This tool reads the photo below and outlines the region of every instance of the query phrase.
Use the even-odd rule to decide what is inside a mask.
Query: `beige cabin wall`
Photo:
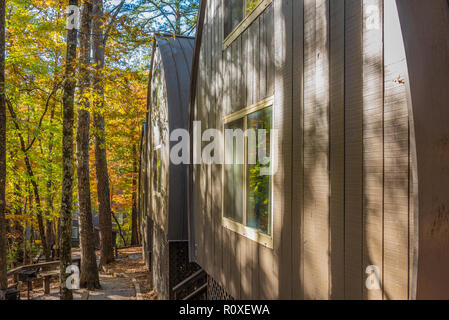
[[[345,251],[345,131],[345,0],[332,0],[329,4],[330,27],[329,34],[329,55],[330,59],[329,68],[330,89],[329,87],[330,111],[329,130],[330,134],[329,141],[330,195],[329,208],[330,212],[329,233],[329,249],[330,253],[329,276],[329,297],[332,299],[343,299],[345,296],[345,255],[341,253]]]
[[[329,1],[323,0],[306,0],[304,4],[304,16],[305,20],[304,37],[304,138],[303,146],[304,150],[304,269],[305,276],[304,289],[306,299],[327,299],[329,295],[329,208],[329,76]]]
[[[344,252],[345,258],[345,299],[362,299],[364,273],[362,269],[362,254],[363,248],[362,221],[363,207],[362,203],[363,195],[362,185],[363,181],[363,125],[363,116],[362,112],[363,100],[362,43],[362,2],[358,0],[345,0],[345,7],[345,248]]]
[[[415,230],[411,212],[409,129],[405,86],[397,75],[406,74],[405,53],[395,55],[394,43],[401,42],[396,10],[382,0],[276,0],[230,46],[223,50],[223,0],[208,0],[199,62],[197,96],[193,119],[201,121],[203,128],[223,128],[223,117],[274,95],[274,126],[280,133],[275,146],[279,169],[274,177],[273,222],[273,249],[268,248],[223,227],[222,222],[222,167],[218,165],[195,165],[193,185],[197,262],[235,299],[406,299],[410,297],[412,249],[411,245]],[[368,266],[375,266],[379,272],[380,290],[366,289],[367,271]],[[372,28],[373,11],[379,17]]]

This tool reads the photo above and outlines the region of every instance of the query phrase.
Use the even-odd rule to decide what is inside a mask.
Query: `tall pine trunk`
[[[77,31],[75,28],[67,29],[67,46],[65,72],[65,79],[63,87],[63,124],[62,159],[63,175],[61,201],[60,228],[60,300],[72,300],[73,296],[72,292],[66,285],[66,281],[69,275],[66,272],[67,267],[72,264],[71,253],[72,214],[73,190],[74,156],[74,151],[73,147],[74,135],[73,129],[74,125],[74,98],[76,83],[74,76],[76,60],[77,36]],[[78,6],[78,0],[69,0],[69,5],[74,6]]]
[[[5,0],[0,0],[0,289],[6,289],[7,285],[7,262],[6,225],[5,212],[6,204],[5,194],[6,182],[6,113],[5,90]]]
[[[79,73],[80,83],[79,88],[80,98],[78,112],[77,135],[76,139],[77,145],[77,180],[79,208],[79,216],[81,260],[81,268],[80,287],[92,290],[100,288],[99,275],[96,260],[94,237],[94,229],[92,221],[91,196],[90,185],[89,162],[89,137],[90,125],[89,100],[87,91],[90,85],[90,73],[89,68],[91,60],[90,57],[90,38],[92,18],[92,4],[90,0],[86,0],[83,5],[83,9],[81,21],[80,40],[80,64]]]
[[[95,160],[97,180],[97,187],[99,207],[101,250],[100,265],[103,266],[113,261],[112,232],[111,206],[110,199],[109,179],[107,165],[104,116],[103,118],[104,106],[104,84],[103,80],[104,56],[104,27],[103,0],[93,0],[93,53],[96,71],[94,73],[93,83],[94,95],[94,125],[95,147]]]
[[[138,233],[138,223],[137,200],[137,150],[137,146],[133,144],[133,153],[132,151],[133,159],[133,166],[132,189],[132,228],[131,245],[137,245],[139,244]]]

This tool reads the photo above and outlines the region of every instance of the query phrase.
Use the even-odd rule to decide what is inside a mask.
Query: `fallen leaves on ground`
[[[136,279],[140,286],[141,294],[143,300],[157,300],[158,298],[156,293],[153,289],[150,284],[150,273],[143,260],[142,251],[142,247],[131,247],[131,248],[118,249],[118,255],[117,260],[107,265],[108,272],[116,275],[125,274],[130,277],[132,276]],[[134,301],[136,298],[134,296]]]

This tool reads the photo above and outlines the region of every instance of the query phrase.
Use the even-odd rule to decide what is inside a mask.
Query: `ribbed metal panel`
[[[172,37],[160,35],[156,37],[157,47],[161,55],[165,78],[165,82],[167,93],[168,125],[170,133],[176,129],[188,129],[189,113],[189,89],[193,55],[194,39],[185,37]],[[177,240],[175,241],[188,240],[187,221],[187,188],[186,190],[187,169],[187,165],[175,165],[170,162],[169,183],[169,192],[168,241]],[[170,147],[176,144],[170,141]]]

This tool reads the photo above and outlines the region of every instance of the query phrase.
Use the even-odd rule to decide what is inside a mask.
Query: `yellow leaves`
[[[52,199],[53,208],[49,216],[54,217],[59,211],[61,191],[62,137],[61,111],[62,90],[58,91],[50,101],[48,111],[43,120],[41,130],[36,129],[46,103],[46,98],[56,83],[63,82],[65,69],[66,37],[66,23],[64,15],[67,2],[58,0],[10,0],[7,2],[9,15],[8,20],[6,72],[8,76],[7,94],[14,103],[21,122],[20,132],[24,135],[26,141],[38,137],[36,143],[28,152],[38,186],[44,214]],[[121,17],[117,23],[111,30],[109,41],[105,49],[106,61],[100,75],[104,86],[104,102],[102,95],[91,89],[86,89],[81,96],[77,90],[75,108],[89,111],[91,115],[98,114],[105,118],[105,136],[106,144],[102,146],[107,152],[114,209],[118,214],[130,212],[134,161],[133,146],[139,145],[140,128],[146,114],[146,94],[148,78],[147,61],[142,58],[148,53],[150,37],[137,27],[132,19]],[[8,217],[29,224],[35,224],[36,211],[35,204],[30,205],[29,199],[34,197],[31,193],[30,180],[27,176],[24,160],[13,124],[8,122],[8,149],[11,153],[8,157],[8,176],[7,201],[12,210],[18,208],[26,208],[22,215]],[[100,65],[96,60],[87,68],[80,72],[81,67],[79,58],[65,81],[74,81],[79,85],[84,72],[94,75]],[[92,204],[96,207],[95,157],[91,143],[90,165],[92,177]],[[15,183],[20,184],[19,196],[15,195]],[[53,184],[50,191],[46,189],[49,181]],[[54,110],[54,118],[50,120],[51,110]],[[76,185],[73,192],[76,200]],[[91,135],[96,133],[92,128]]]

